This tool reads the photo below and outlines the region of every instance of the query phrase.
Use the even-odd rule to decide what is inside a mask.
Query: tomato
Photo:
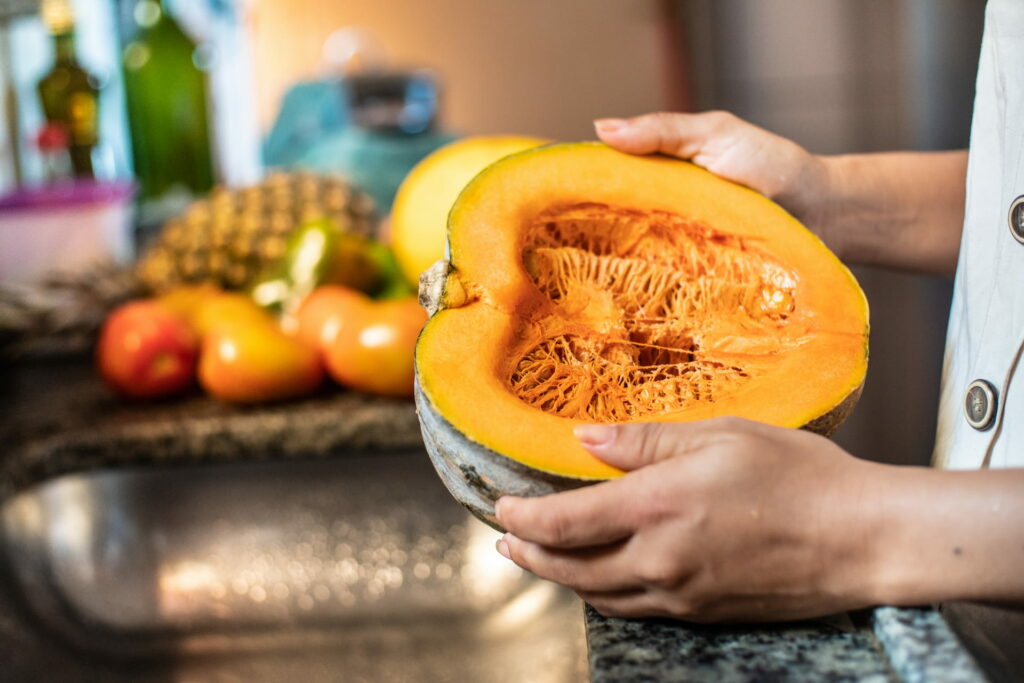
[[[329,373],[338,382],[354,389],[389,396],[408,397],[413,395],[414,368],[413,363],[416,339],[428,317],[414,296],[370,303],[357,310],[345,324],[344,331],[336,336],[325,348],[325,359]]]
[[[309,345],[324,351],[340,334],[347,333],[353,320],[360,317],[366,307],[373,305],[373,301],[360,292],[339,285],[327,285],[319,287],[303,300],[296,312],[297,329],[296,333],[299,338]]]
[[[129,396],[147,398],[169,395],[182,392],[191,386],[194,380],[197,341],[188,324],[155,300],[140,300],[123,305],[111,313],[104,322],[96,350],[96,361],[103,379],[119,393]]]
[[[226,401],[238,403],[253,403],[280,400],[297,397],[310,393],[320,385],[324,374],[319,352],[301,341],[284,333],[274,321],[261,321],[257,319],[240,321],[233,325],[223,325],[203,336],[199,365],[199,379],[204,389],[213,396]]]

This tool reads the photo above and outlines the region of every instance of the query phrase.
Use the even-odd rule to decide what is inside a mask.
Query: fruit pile
[[[128,397],[152,398],[189,392],[197,382],[210,395],[232,403],[253,403],[284,400],[311,394],[322,385],[325,373],[344,386],[381,395],[407,397],[413,394],[413,348],[418,333],[427,316],[413,296],[377,301],[356,290],[337,285],[320,286],[304,299],[294,315],[280,320],[243,293],[223,291],[211,285],[181,285],[158,297],[130,302],[113,311],[104,324],[97,349],[97,362],[102,376],[111,387]]]
[[[273,174],[259,186],[232,191],[219,189],[169,222],[136,267],[136,274],[154,295],[119,307],[105,320],[97,350],[97,364],[106,382],[124,396],[148,398],[184,393],[198,384],[210,395],[234,403],[277,401],[308,395],[322,385],[325,373],[345,387],[387,396],[412,397],[415,340],[428,317],[411,293],[421,270],[444,255],[447,213],[461,188],[486,165],[505,155],[543,143],[539,139],[511,137],[479,137],[458,141],[428,156],[408,176],[396,198],[390,247],[375,240],[372,201],[342,179],[301,174]]]
[[[197,383],[212,396],[234,403],[277,401],[308,395],[322,385],[326,372],[348,387],[393,396],[412,396],[412,357],[415,337],[425,318],[387,247],[374,239],[373,202],[342,179],[299,173],[273,175],[258,186],[232,191],[219,188],[167,224],[135,268],[139,278],[153,293],[153,298],[131,302],[114,311],[104,323],[97,351],[97,363],[106,382],[125,396],[148,398],[184,393]]]

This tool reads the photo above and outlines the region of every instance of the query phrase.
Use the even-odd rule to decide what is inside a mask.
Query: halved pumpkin
[[[730,414],[777,425],[831,433],[852,409],[866,374],[869,307],[857,281],[821,241],[784,210],[761,195],[681,160],[624,155],[594,142],[545,146],[506,157],[481,172],[462,192],[448,216],[449,262],[440,262],[421,279],[421,300],[432,314],[416,345],[417,399],[425,442],[435,466],[455,496],[484,520],[494,524],[493,502],[503,494],[541,495],[621,475],[620,471],[591,456],[572,435],[575,424],[696,420]]]

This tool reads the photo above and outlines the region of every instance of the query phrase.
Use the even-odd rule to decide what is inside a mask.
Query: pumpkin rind
[[[435,410],[417,381],[415,388],[415,399],[425,447],[439,476],[452,495],[478,518],[498,530],[504,530],[498,525],[494,512],[494,504],[501,495],[513,495],[527,497],[540,496],[581,487],[595,481],[561,476],[528,467],[469,439],[456,429]]]
[[[507,157],[480,173],[463,191],[448,217],[451,264],[440,263],[421,282],[421,300],[433,314],[417,342],[417,403],[428,453],[455,497],[493,525],[493,503],[501,494],[542,495],[622,474],[586,452],[572,436],[573,425],[594,422],[694,420],[728,414],[830,434],[847,415],[859,396],[867,365],[867,303],[853,276],[814,235],[765,197],[682,161],[623,155],[591,142],[538,148]]]

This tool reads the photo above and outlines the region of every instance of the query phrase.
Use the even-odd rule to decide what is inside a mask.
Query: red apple
[[[96,352],[97,365],[104,380],[119,393],[132,397],[147,398],[163,396],[179,393],[191,386],[194,380],[198,344],[187,322],[154,300],[141,300],[124,304],[109,315],[102,328]]]

